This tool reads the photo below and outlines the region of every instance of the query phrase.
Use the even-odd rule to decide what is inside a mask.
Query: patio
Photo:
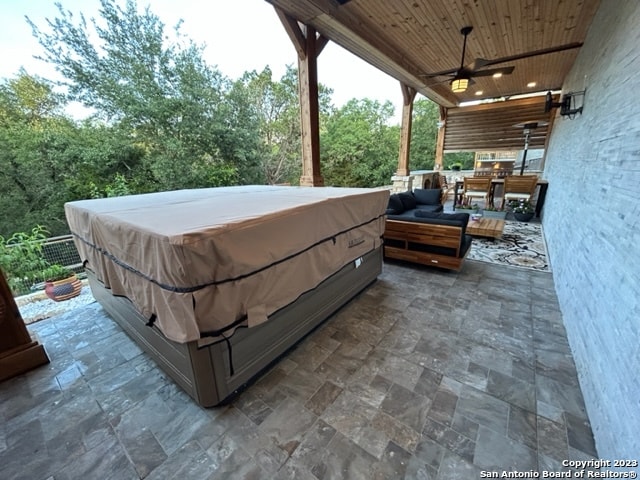
[[[0,478],[85,478],[311,478],[414,478],[439,479],[482,478],[481,471],[564,471],[562,460],[587,460],[597,455],[550,273],[494,265],[468,260],[459,274],[388,262],[377,282],[317,330],[225,408],[201,409],[185,394],[109,319],[97,303],[30,325],[47,350],[51,364],[1,384]]]

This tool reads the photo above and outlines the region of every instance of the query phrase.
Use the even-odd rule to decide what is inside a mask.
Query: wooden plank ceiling
[[[513,72],[500,78],[477,77],[465,92],[453,94],[450,85],[451,76],[428,77],[432,73],[459,68],[463,43],[462,26],[472,26],[473,30],[468,37],[464,64],[469,65],[477,58],[494,60],[583,42],[600,0],[564,0],[560,2],[545,0],[343,0],[265,0],[300,22],[311,25],[324,36],[444,107],[454,107],[465,101],[508,97],[525,93],[560,89],[577,55],[579,48],[514,60],[475,69],[479,71],[491,68],[514,66]],[[535,81],[535,87],[526,86]]]

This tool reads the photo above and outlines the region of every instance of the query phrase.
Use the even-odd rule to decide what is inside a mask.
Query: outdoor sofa
[[[470,214],[464,213],[447,214],[442,212],[442,204],[435,202],[442,190],[436,189],[423,190],[417,189],[413,192],[404,192],[390,196],[386,211],[387,215],[384,234],[384,257],[459,271],[471,246],[472,237],[465,233]]]

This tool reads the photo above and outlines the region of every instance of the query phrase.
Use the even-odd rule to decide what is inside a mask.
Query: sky
[[[295,50],[272,6],[263,0],[215,0],[208,2],[200,0],[136,0],[140,9],[148,6],[165,23],[165,32],[169,33],[181,18],[183,22],[181,31],[196,43],[205,45],[204,58],[210,65],[215,65],[227,78],[236,79],[246,71],[261,70],[268,64],[277,80],[283,75],[287,65],[298,65]],[[55,5],[57,1],[76,15],[83,13],[87,19],[99,16],[99,0],[0,0],[0,79],[13,78],[23,66],[27,73],[53,79],[56,73],[49,65],[32,57],[43,52],[25,19],[25,14],[41,29],[47,29],[46,18],[53,19],[59,14]],[[395,109],[394,123],[399,123],[402,109],[402,95],[398,81],[373,67],[331,41],[318,57],[318,81],[333,89],[332,102],[338,108],[353,98],[368,98],[380,101],[391,101]]]

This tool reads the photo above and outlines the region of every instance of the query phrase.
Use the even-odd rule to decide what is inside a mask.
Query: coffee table
[[[465,232],[470,235],[483,237],[500,238],[503,232],[505,221],[501,219],[488,218],[482,217],[477,220],[473,220],[470,218]]]

